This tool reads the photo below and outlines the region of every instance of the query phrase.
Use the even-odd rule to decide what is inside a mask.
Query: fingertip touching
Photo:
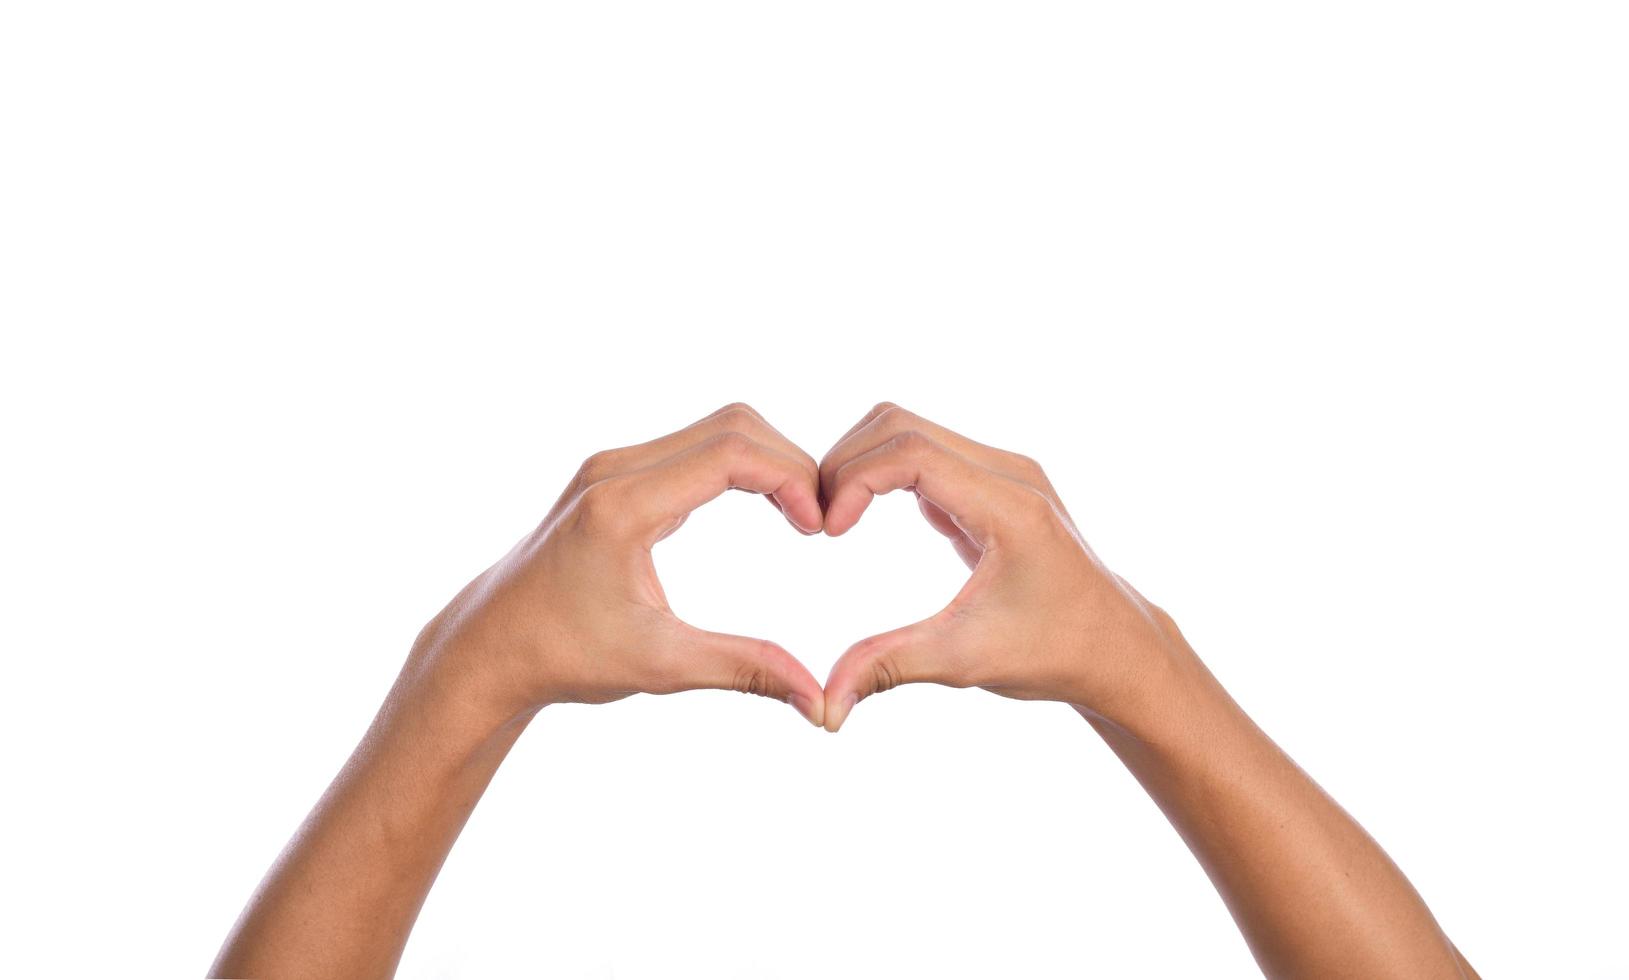
[[[711,652],[713,664],[700,685],[767,697],[788,703],[814,726],[823,726],[825,718],[825,691],[803,664],[782,647],[770,641],[743,636],[696,631],[697,643]]]

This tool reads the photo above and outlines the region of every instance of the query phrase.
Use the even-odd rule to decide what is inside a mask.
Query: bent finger
[[[853,527],[875,496],[908,487],[943,511],[978,546],[986,549],[1009,510],[1039,493],[979,465],[917,430],[897,434],[886,442],[849,461],[833,475],[829,488],[824,527],[829,535],[840,535]]]
[[[677,679],[675,690],[711,689],[730,690],[767,697],[788,703],[813,725],[820,726],[824,724],[824,690],[806,667],[782,647],[767,640],[707,631],[685,626],[684,676]]]
[[[595,453],[582,464],[572,484],[578,491],[602,480],[643,469],[679,454],[718,435],[732,432],[745,435],[796,460],[814,476],[818,477],[818,465],[809,454],[790,440],[748,404],[737,402],[725,406],[681,429],[647,442]],[[767,495],[772,504],[777,502],[773,496]]]
[[[736,432],[723,432],[654,465],[596,483],[582,492],[583,506],[602,513],[610,524],[627,527],[651,545],[693,510],[732,488],[773,495],[788,519],[801,530],[815,532],[823,526],[814,478],[798,460]]]
[[[981,443],[889,402],[879,404],[827,452],[820,462],[822,489],[829,494],[836,472],[849,462],[904,432],[919,431],[972,461],[1010,479],[1029,484],[1055,497],[1055,492],[1038,463],[1028,457]]]
[[[825,686],[826,706],[824,724],[828,731],[837,732],[857,704],[866,698],[908,683],[935,683],[963,687],[949,651],[944,629],[936,617],[867,638],[854,644],[835,663]]]

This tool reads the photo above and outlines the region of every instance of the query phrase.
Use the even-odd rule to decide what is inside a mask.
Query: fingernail
[[[850,694],[845,699],[843,703],[843,709],[837,720],[839,729],[846,721],[859,699],[857,694]]]
[[[812,701],[808,698],[796,693],[788,694],[788,701],[807,721],[816,726],[822,725],[822,719],[818,718]]]

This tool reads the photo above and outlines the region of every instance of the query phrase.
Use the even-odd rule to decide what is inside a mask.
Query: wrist
[[[1089,701],[1072,701],[1072,705],[1101,731],[1108,727],[1145,742],[1165,742],[1192,728],[1195,722],[1215,705],[1228,700],[1225,693],[1167,615],[1155,607],[1147,607],[1141,628],[1128,635],[1123,647],[1121,676],[1111,688]]]
[[[444,739],[462,742],[479,741],[530,720],[545,704],[521,693],[522,687],[511,678],[500,659],[461,645],[439,644],[432,646],[416,645],[392,690],[389,701],[397,710],[409,712]]]
[[[1183,773],[1196,782],[1226,771],[1241,749],[1261,737],[1258,729],[1185,642],[1177,642],[1152,659],[1145,681],[1134,693],[1122,699],[1112,713],[1078,705],[1074,706],[1122,760],[1142,773]]]

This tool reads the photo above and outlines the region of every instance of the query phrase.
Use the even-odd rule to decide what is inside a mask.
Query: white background
[[[817,457],[874,401],[889,398],[982,440],[1039,457],[1102,557],[1168,610],[1243,705],[1389,848],[1472,962],[1490,976],[1629,977],[1625,765],[1625,328],[1629,323],[1629,32],[1619,3],[1282,3],[7,3],[0,11],[1,748],[4,763],[1,974],[200,974],[264,870],[355,743],[423,621],[539,518],[584,455],[668,432],[736,398],[749,401]],[[404,977],[1245,977],[1255,968],[1208,881],[1134,783],[1069,708],[922,686],[866,702],[839,736],[814,732],[783,705],[719,692],[545,710],[500,772],[433,890],[401,965]],[[776,638],[822,676],[849,641],[936,610],[966,573],[906,499],[886,498],[843,540],[804,540],[760,502],[738,494],[708,507],[656,553],[675,607],[698,625]]]

